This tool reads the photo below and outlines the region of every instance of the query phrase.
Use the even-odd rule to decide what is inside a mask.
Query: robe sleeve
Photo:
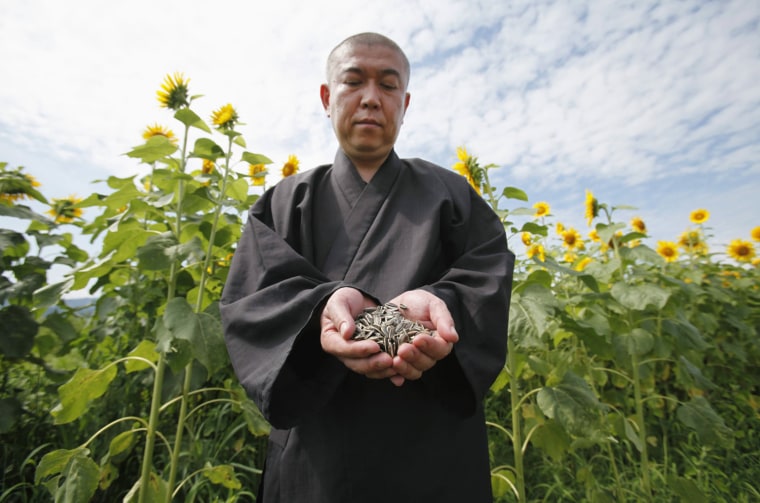
[[[449,266],[438,280],[421,288],[444,300],[453,316],[460,339],[449,356],[433,367],[433,374],[428,381],[444,404],[463,415],[472,414],[505,364],[509,308],[515,256],[508,248],[504,227],[495,213],[475,191],[468,187],[464,190],[451,189],[454,196],[442,209],[442,245]]]
[[[318,408],[326,402],[345,376],[347,369],[335,358],[322,352],[319,339],[319,315],[326,299],[343,284],[328,279],[291,246],[287,239],[287,231],[275,232],[274,226],[286,227],[289,220],[298,217],[284,204],[279,204],[280,213],[276,219],[272,216],[272,206],[277,207],[268,191],[252,208],[232,262],[220,303],[220,308],[227,346],[233,367],[243,387],[272,425],[279,428],[291,427],[305,414]]]

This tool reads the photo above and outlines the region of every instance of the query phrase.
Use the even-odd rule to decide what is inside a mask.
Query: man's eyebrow
[[[385,68],[387,69],[382,69],[378,72],[383,76],[394,76],[401,79],[401,73],[397,70],[393,68]],[[364,75],[366,72],[362,68],[358,67],[350,66],[352,67],[347,67],[341,70],[340,74],[352,73],[357,74]]]

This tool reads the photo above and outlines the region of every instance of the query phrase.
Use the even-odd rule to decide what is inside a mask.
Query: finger
[[[430,319],[436,329],[437,334],[446,341],[450,343],[458,343],[459,337],[454,325],[454,321],[446,305],[443,301],[438,302],[430,302]]]
[[[347,340],[335,331],[323,333],[321,340],[322,347],[324,351],[339,358],[349,358],[356,359],[365,358],[380,352],[380,347],[376,342],[368,340]]]
[[[370,378],[378,379],[390,377],[396,374],[395,370],[392,368],[393,360],[387,353],[382,352],[368,357],[360,358],[341,358],[341,361],[351,370],[359,374],[365,375]]]
[[[405,381],[404,377],[403,377],[399,375],[393,375],[390,379],[393,384],[398,387],[402,386],[403,385]]]
[[[441,337],[424,335],[419,335],[412,340],[412,344],[418,351],[435,361],[445,358],[453,350],[453,343],[447,341]]]
[[[419,349],[416,345],[407,343],[400,346],[397,353],[398,358],[418,371],[423,372],[434,366],[437,360]],[[396,362],[394,358],[394,368]],[[399,371],[403,375],[407,375],[400,371]]]

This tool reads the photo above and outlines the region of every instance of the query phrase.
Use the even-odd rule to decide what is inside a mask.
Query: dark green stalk
[[[513,341],[510,337],[507,342],[508,350],[507,354],[510,383],[511,418],[512,426],[512,438],[514,462],[515,474],[515,485],[517,490],[518,502],[522,502],[526,501],[524,472],[523,460],[521,423],[519,415],[520,400],[519,397],[519,388],[515,371],[517,367],[515,348]]]

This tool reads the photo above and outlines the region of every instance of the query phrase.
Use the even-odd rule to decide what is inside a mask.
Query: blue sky
[[[750,230],[760,224],[760,4],[755,0],[717,1],[519,1],[389,0],[382,2],[266,2],[235,0],[211,2],[137,0],[128,2],[29,0],[0,3],[0,58],[3,70],[0,100],[0,161],[23,166],[41,182],[47,197],[84,196],[99,188],[90,182],[112,175],[126,176],[147,170],[122,154],[141,142],[144,126],[157,122],[178,130],[168,111],[159,108],[154,95],[167,73],[181,71],[190,79],[190,94],[204,94],[192,107],[205,117],[228,101],[239,111],[249,150],[266,154],[279,165],[295,153],[304,169],[331,161],[337,146],[317,95],[327,53],[340,39],[360,31],[380,31],[395,39],[406,51],[412,63],[411,104],[396,148],[402,157],[423,157],[448,167],[455,162],[455,147],[463,145],[483,162],[501,166],[491,174],[497,186],[518,186],[530,195],[530,203],[548,201],[557,220],[587,232],[582,213],[586,188],[603,202],[640,208],[620,214],[621,221],[642,215],[650,230],[652,247],[658,239],[675,240],[689,225],[688,214],[699,207],[710,210],[714,249],[735,238],[748,239]]]

